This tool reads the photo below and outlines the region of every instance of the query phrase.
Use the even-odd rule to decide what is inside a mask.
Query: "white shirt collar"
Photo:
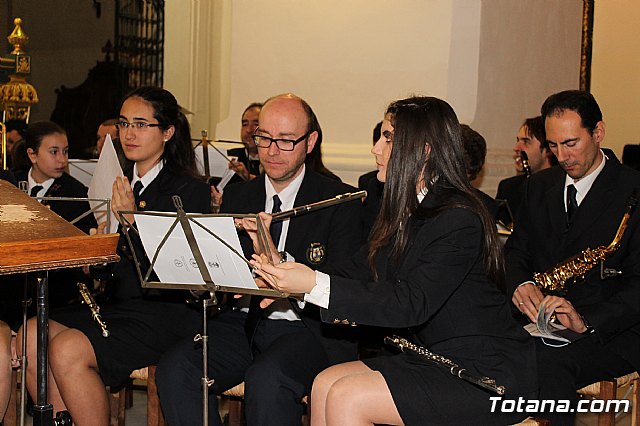
[[[306,172],[305,166],[303,163],[301,173],[289,183],[290,184],[279,193],[277,193],[268,176],[265,176],[265,191],[266,195],[265,206],[265,212],[271,212],[273,207],[273,196],[277,194],[281,202],[281,210],[283,211],[292,209],[298,192]],[[279,243],[274,241],[278,246],[278,250],[282,251],[284,248],[288,232],[289,219],[282,221],[283,225]]]
[[[133,188],[136,182],[141,181],[143,185],[143,187],[140,193],[144,192],[146,188],[159,174],[163,168],[163,162],[165,161],[161,160],[151,169],[142,177],[138,177],[137,165],[138,164],[134,163],[133,171],[133,175],[131,183],[131,187]]]
[[[428,192],[428,188],[427,187],[423,187],[420,192],[417,194],[418,204],[421,204]]]
[[[601,157],[601,162],[595,170],[589,174],[576,181],[567,174],[565,178],[564,191],[565,207],[566,209],[566,187],[573,184],[577,191],[576,196],[576,200],[578,205],[580,205],[582,201],[586,196],[594,182],[599,175],[602,171],[608,158],[601,149],[600,151]]]
[[[30,194],[33,187],[39,185],[43,188],[34,196],[40,197],[44,196],[48,191],[53,184],[56,178],[50,178],[41,183],[36,182],[32,176],[32,172],[33,168],[30,168],[28,175],[28,190],[29,190],[28,194]]]

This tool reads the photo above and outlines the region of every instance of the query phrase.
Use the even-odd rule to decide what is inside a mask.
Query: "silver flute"
[[[444,356],[433,353],[426,348],[415,344],[397,335],[384,337],[384,343],[398,348],[402,351],[409,350],[450,371],[451,374],[464,380],[503,396],[506,390],[505,386],[497,386],[495,380],[488,377],[478,377],[471,374],[464,368]]]
[[[109,337],[110,333],[107,328],[106,324],[102,318],[100,314],[100,308],[91,294],[87,286],[83,283],[78,282],[77,286],[84,303],[88,306],[91,312],[93,319],[97,322],[101,329],[102,336],[106,338]]]

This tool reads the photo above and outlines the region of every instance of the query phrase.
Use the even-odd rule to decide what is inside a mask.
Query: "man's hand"
[[[222,192],[217,190],[215,186],[211,185],[211,199],[212,207],[215,206],[220,206],[222,202]]]
[[[548,296],[543,299],[542,304],[546,312],[550,314],[555,312],[557,318],[563,326],[577,333],[584,333],[587,329],[587,327],[582,316],[576,311],[571,302],[564,298],[556,296]]]
[[[116,216],[118,211],[136,211],[135,197],[134,197],[132,189],[127,177],[123,176],[124,177],[116,177],[112,187],[112,192],[111,208]],[[131,224],[135,221],[134,215],[123,215]]]
[[[234,170],[236,174],[240,176],[245,180],[250,180],[250,174],[243,163],[236,160],[232,160],[228,165],[229,169]]]
[[[538,288],[532,283],[526,283],[519,286],[515,291],[512,298],[512,302],[521,312],[527,316],[532,323],[535,323],[537,318],[538,310],[540,304],[544,298],[544,296]]]

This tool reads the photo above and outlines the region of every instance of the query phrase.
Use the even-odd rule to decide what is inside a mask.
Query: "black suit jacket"
[[[361,202],[355,200],[291,218],[284,250],[294,257],[297,262],[305,264],[314,269],[323,270],[349,257],[360,246],[362,237],[360,218]],[[297,303],[292,303],[293,308],[298,311],[304,324],[318,337],[325,348],[331,363],[356,359],[356,347],[354,343],[343,339],[350,331],[348,327],[333,327],[321,324],[318,307],[307,303],[304,309],[300,310]],[[264,211],[266,199],[264,174],[253,180],[232,185],[224,191],[221,211],[227,213],[255,213]],[[340,194],[354,191],[354,187],[329,179],[307,169],[293,206],[300,206],[331,198]],[[245,255],[249,258],[253,250],[252,242],[246,233],[241,233],[240,238]]]
[[[489,376],[504,384],[514,394],[531,392],[537,390],[537,382],[533,341],[512,318],[507,300],[494,283],[488,279],[484,268],[482,255],[484,234],[479,216],[469,209],[448,208],[435,215],[434,210],[440,203],[434,195],[428,194],[417,213],[411,217],[408,226],[410,232],[408,245],[403,256],[396,262],[391,257],[390,245],[384,248],[377,255],[375,264],[378,280],[374,280],[367,261],[367,247],[363,247],[348,263],[339,267],[331,277],[331,290],[329,308],[321,311],[323,320],[334,323],[347,323],[410,329],[416,343],[455,360],[477,374]]]
[[[497,219],[507,225],[514,221],[520,206],[527,180],[526,175],[522,174],[501,180],[499,183],[495,200],[505,200],[508,204],[510,210],[513,217],[511,217],[506,209],[499,209]]]
[[[622,165],[611,151],[605,150],[609,159],[574,215],[571,226],[567,227],[563,195],[566,173],[558,166],[536,173],[529,180],[514,232],[507,242],[506,247],[508,297],[512,295],[517,285],[532,278],[534,272],[542,272],[587,248],[595,248],[608,245],[612,241],[624,213],[629,196],[634,189],[640,189],[640,173]],[[632,216],[618,250],[603,263],[605,267],[622,271],[622,275],[615,278],[601,279],[599,264],[586,274],[585,279],[571,287],[566,297],[594,328],[600,342],[630,362],[636,369],[640,367],[640,215],[637,210]]]
[[[87,193],[88,189],[79,181],[65,172],[60,178],[55,179],[53,183],[44,196],[47,197],[58,197],[87,198]],[[51,210],[66,220],[70,222],[78,217],[90,209],[90,204],[86,201],[45,201],[41,204],[49,206]],[[93,214],[90,214],[74,224],[88,235],[90,228],[97,228],[97,223]],[[16,178],[19,182],[28,180],[28,171],[16,173]]]
[[[11,183],[15,186],[17,186],[17,182],[13,174],[10,170],[4,170],[0,169],[0,179],[7,181]]]
[[[177,194],[181,197],[185,213],[210,213],[211,207],[210,189],[206,182],[191,177],[173,174],[165,166],[159,174],[143,191],[136,200],[137,211],[155,211],[176,212],[172,197]],[[184,300],[187,292],[172,290],[142,289],[140,282],[133,260],[131,249],[121,228],[118,246],[118,253],[121,257],[120,261],[110,270],[111,277],[115,280],[110,290],[110,296],[117,300],[123,300],[138,297],[151,297],[177,301]],[[147,271],[150,263],[144,253],[141,241],[134,232],[129,232],[137,257],[141,262],[143,274]],[[157,279],[154,273],[151,279]]]
[[[244,164],[250,174],[257,176],[260,174],[260,165],[259,161],[249,160],[247,153],[245,148],[234,148],[227,151],[228,156],[232,156],[237,157],[238,161]]]

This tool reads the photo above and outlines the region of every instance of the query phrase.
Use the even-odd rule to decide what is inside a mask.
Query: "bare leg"
[[[106,388],[99,375],[95,353],[89,340],[81,331],[74,329],[68,329],[54,336],[50,344],[50,358],[49,363],[59,391],[70,413],[75,425],[80,426],[109,426],[109,402]]]
[[[325,370],[317,376],[314,382],[312,391],[311,418],[313,425],[371,425],[375,423],[398,425],[403,424],[386,383],[381,374],[372,370],[359,360],[333,366]]]
[[[27,374],[27,378],[26,383],[28,392],[37,404],[37,336],[36,332],[37,326],[37,318],[31,318],[27,323],[27,366],[26,370]],[[47,387],[48,391],[47,398],[48,403],[52,404],[54,413],[67,409],[63,402],[54,378],[48,366],[48,378]],[[68,328],[54,321],[49,320],[49,329],[48,338],[50,342],[60,333]],[[22,350],[22,328],[20,328],[16,341],[17,345],[17,352],[20,354]]]
[[[9,327],[5,323],[0,321],[0,423],[3,419],[7,409],[11,391],[11,332]]]

